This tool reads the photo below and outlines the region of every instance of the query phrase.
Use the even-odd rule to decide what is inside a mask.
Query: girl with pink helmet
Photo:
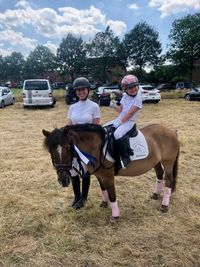
[[[114,134],[114,136],[116,140],[118,148],[121,158],[123,167],[126,167],[130,161],[130,156],[125,146],[123,136],[129,131],[133,128],[136,123],[138,115],[142,107],[142,97],[140,93],[138,93],[139,87],[139,82],[137,77],[133,75],[127,75],[122,79],[121,83],[122,89],[123,89],[125,93],[122,98],[119,104],[111,104],[119,114],[117,118],[108,124],[112,124],[115,129]]]

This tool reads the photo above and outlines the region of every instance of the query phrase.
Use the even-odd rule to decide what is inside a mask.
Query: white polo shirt
[[[71,120],[73,125],[77,124],[92,123],[94,119],[100,118],[100,109],[97,103],[94,102],[88,99],[84,101],[80,101],[70,106],[68,113],[68,119],[70,119]]]

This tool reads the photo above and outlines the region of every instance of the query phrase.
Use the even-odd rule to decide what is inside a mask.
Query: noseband
[[[54,164],[54,166],[57,172],[58,171],[69,171],[71,169],[72,165],[62,164]]]

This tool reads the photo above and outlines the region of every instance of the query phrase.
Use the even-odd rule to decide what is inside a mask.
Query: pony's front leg
[[[103,183],[107,191],[109,200],[110,202],[110,204],[112,212],[112,218],[114,219],[118,219],[120,215],[120,211],[118,205],[118,203],[116,197],[114,181],[114,176],[110,177],[105,177],[107,178],[103,180]]]
[[[101,178],[97,177],[100,185],[101,191],[102,202],[100,203],[100,207],[102,207],[107,208],[109,203],[109,199],[107,190],[106,190],[105,186],[104,186],[102,181]]]

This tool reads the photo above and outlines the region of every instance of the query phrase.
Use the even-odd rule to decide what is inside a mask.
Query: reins
[[[97,134],[100,135],[101,141],[100,149],[99,154],[99,158],[97,158],[93,156],[89,153],[81,150],[75,145],[76,140],[71,141],[73,140],[68,141],[70,145],[70,151],[71,157],[70,161],[66,164],[63,163],[57,164],[55,162],[54,167],[57,172],[62,171],[70,172],[70,169],[74,169],[82,178],[83,176],[85,171],[84,169],[84,165],[88,165],[90,164],[92,166],[93,170],[91,174],[93,174],[99,170],[100,168],[109,169],[113,168],[114,164],[113,163],[111,167],[106,167],[104,162],[105,162],[107,154],[108,154],[108,147],[111,141],[112,135],[112,133],[104,128],[103,129],[99,127],[96,131]],[[80,126],[78,125],[79,126],[75,126],[72,128],[70,127],[71,131],[75,130],[76,134],[78,132],[82,133]],[[62,142],[61,136],[57,133],[59,133],[63,134],[63,128],[62,131],[59,128],[59,132],[55,132],[57,138],[60,138]],[[73,159],[76,158],[78,163],[78,167],[74,167],[73,164]],[[87,131],[87,125],[84,125],[83,130],[83,131]],[[50,145],[52,145],[53,138],[52,141],[50,138]],[[89,131],[93,131],[92,127]],[[68,131],[65,132],[68,134]],[[104,150],[104,146],[105,148],[105,153]]]
[[[99,162],[99,166],[98,166],[89,174],[93,174],[101,168],[108,169],[110,169],[114,167],[114,164],[111,165],[113,166],[107,167],[105,166],[103,162],[106,160],[106,156],[108,153],[108,147],[112,137],[112,134],[107,132],[106,133],[106,137],[103,141],[102,139],[102,144],[100,149],[100,153],[99,160],[97,161],[97,159],[88,153],[84,151],[80,150],[80,151],[85,157],[89,159],[89,163],[94,169],[95,163],[92,162],[96,162]],[[79,170],[72,165],[72,167],[82,178],[84,174],[84,169],[82,165],[82,163],[85,164],[83,160],[81,158],[78,153],[74,148],[73,151],[72,155],[77,158],[78,163],[79,167],[80,170]],[[107,143],[106,147],[105,154],[103,153],[103,149],[106,143]],[[73,148],[75,145],[73,142],[72,144]],[[102,156],[103,154],[103,158]]]
[[[114,164],[110,167],[106,167],[103,163],[106,159],[106,157],[108,153],[108,148],[112,138],[113,134],[113,133],[106,132],[106,137],[103,143],[102,142],[102,146],[100,150],[100,167],[103,167],[105,169],[109,169],[113,168],[115,164]],[[105,153],[103,153],[103,149],[106,144],[106,147]],[[103,155],[103,159],[101,162],[102,153]],[[106,143],[106,141],[107,142],[107,146]]]

